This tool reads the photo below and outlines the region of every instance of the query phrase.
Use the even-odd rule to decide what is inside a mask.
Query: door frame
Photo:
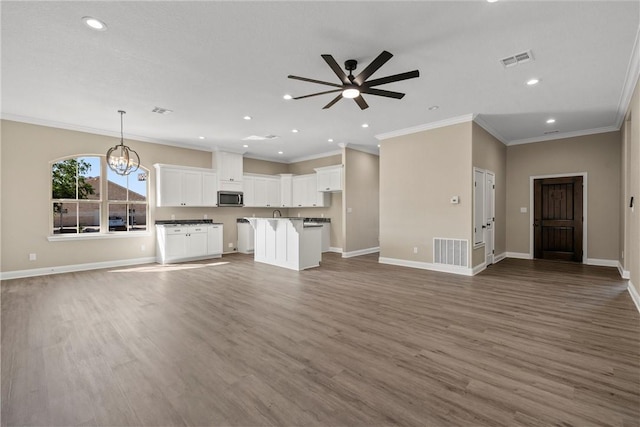
[[[561,178],[577,176],[582,176],[583,180],[583,249],[583,254],[581,262],[585,264],[588,258],[587,254],[588,240],[588,187],[587,172],[577,172],[573,173],[552,174],[542,175],[536,175],[528,177],[530,181],[529,196],[530,196],[529,209],[529,259],[534,259],[534,202],[534,182],[536,179],[555,178]]]

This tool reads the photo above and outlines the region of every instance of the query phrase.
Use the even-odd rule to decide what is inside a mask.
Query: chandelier
[[[123,116],[126,112],[122,110],[117,111],[121,116],[121,137],[120,144],[116,145],[108,150],[107,155],[107,163],[110,169],[119,175],[123,175],[124,176],[136,171],[139,167],[140,159],[136,152],[124,144],[123,131]]]

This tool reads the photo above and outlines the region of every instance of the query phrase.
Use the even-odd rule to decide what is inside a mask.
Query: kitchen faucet
[[[277,209],[273,211],[273,218],[276,218],[276,214],[277,212],[277,217],[281,217],[282,215],[280,210]]]

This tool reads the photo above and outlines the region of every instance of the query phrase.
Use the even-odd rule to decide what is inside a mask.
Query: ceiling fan
[[[343,71],[335,60],[332,55],[326,54],[321,55],[343,84],[333,83],[291,75],[288,78],[336,87],[337,89],[330,90],[297,97],[292,99],[301,99],[331,93],[342,92],[322,108],[327,110],[342,98],[349,98],[354,100],[362,110],[369,107],[361,95],[366,94],[388,97],[398,99],[403,98],[405,94],[391,91],[373,88],[380,85],[413,78],[419,77],[419,70],[402,73],[367,81],[368,78],[390,59],[394,56],[387,51],[383,51],[380,55],[373,60],[361,73],[354,77],[352,73],[357,68],[357,61],[353,59],[345,60],[345,69],[349,72],[349,76]]]

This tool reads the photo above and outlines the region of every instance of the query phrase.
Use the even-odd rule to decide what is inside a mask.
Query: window
[[[147,230],[148,216],[148,198],[147,170],[141,167],[138,172],[128,176],[119,176],[106,166],[105,157],[87,155],[74,157],[56,161],[51,164],[51,177],[52,235],[95,233],[126,233]]]

